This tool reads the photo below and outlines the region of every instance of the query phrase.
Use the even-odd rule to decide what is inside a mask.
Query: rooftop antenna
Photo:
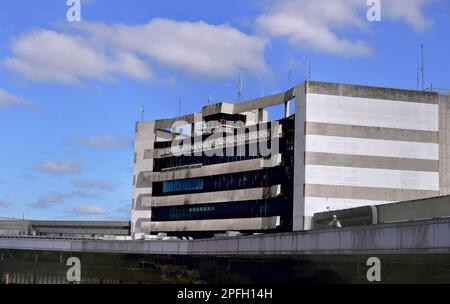
[[[178,102],[178,116],[182,115],[181,114],[181,99],[179,99]]]
[[[417,91],[420,91],[420,73],[421,69],[419,61],[419,54],[417,51],[416,56],[416,67],[417,65],[416,72],[416,79],[417,87]]]
[[[241,101],[242,93],[242,78],[240,73],[238,74],[237,93],[237,102],[239,103]]]
[[[311,77],[311,62],[312,61],[308,60],[306,62],[307,67],[306,65],[307,71],[307,81],[310,81]]]
[[[417,82],[417,91],[421,90],[420,89],[420,75],[419,77],[420,72],[420,68],[418,66],[417,68],[417,80],[416,78]]]
[[[142,104],[141,109],[141,122],[145,121],[144,120],[145,109],[144,104]]]
[[[424,82],[425,84],[424,73],[424,47],[425,46],[421,45],[421,56],[422,64],[421,68],[422,78],[422,91],[426,90],[425,89],[425,85]]]
[[[209,94],[208,105],[211,105],[212,101],[212,94],[211,93]]]

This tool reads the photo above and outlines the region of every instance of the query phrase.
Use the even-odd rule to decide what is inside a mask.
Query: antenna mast
[[[417,82],[417,91],[421,90],[420,89],[420,79],[419,72],[420,74],[420,69],[421,68],[417,67],[417,80],[416,78]]]
[[[311,77],[311,61],[309,60],[308,59],[306,63],[307,65],[307,81],[310,81]]]
[[[242,78],[240,73],[238,74],[237,93],[237,102],[239,103],[241,101],[242,93]]]
[[[145,121],[144,120],[144,116],[145,112],[144,104],[142,104],[141,109],[141,122]]]
[[[422,91],[426,90],[425,89],[425,85],[424,82],[425,84],[424,73],[424,47],[425,46],[421,45],[421,56],[422,64],[421,68],[422,78]]]

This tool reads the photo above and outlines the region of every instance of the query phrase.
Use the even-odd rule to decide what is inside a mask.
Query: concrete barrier
[[[0,237],[0,248],[5,249],[86,252],[130,253],[177,255],[297,255],[320,254],[368,254],[372,253],[387,254],[450,253],[450,218],[430,220],[350,227],[338,229],[332,229],[276,234],[259,235],[229,238],[225,239],[179,240],[163,241],[159,240],[143,241],[68,240],[50,239],[28,239],[17,237]]]

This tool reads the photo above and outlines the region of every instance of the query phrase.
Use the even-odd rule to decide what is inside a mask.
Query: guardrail
[[[101,237],[70,237],[50,236],[42,236],[22,235],[1,235],[0,233],[0,238],[3,239],[32,239],[53,240],[103,240],[103,238]]]

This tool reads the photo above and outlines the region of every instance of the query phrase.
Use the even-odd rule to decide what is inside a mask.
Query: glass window
[[[203,179],[188,179],[184,180],[181,180],[167,181],[163,183],[163,193],[178,192],[195,190],[199,190],[203,189],[204,183]]]

